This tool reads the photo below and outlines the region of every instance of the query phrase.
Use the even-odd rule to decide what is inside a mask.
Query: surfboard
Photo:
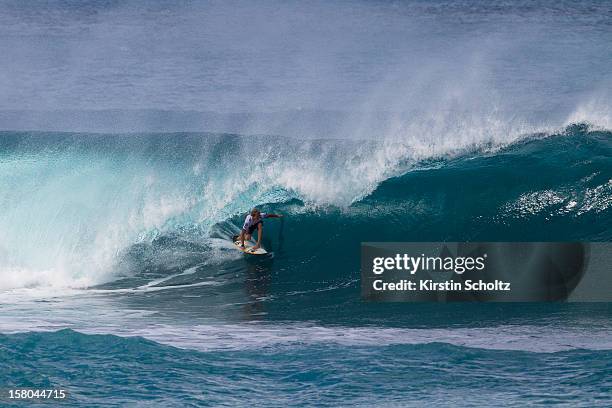
[[[245,246],[243,249],[241,246],[241,242],[237,235],[233,237],[233,242],[236,248],[246,254],[253,255],[265,255],[269,253],[265,250],[265,249],[261,247],[254,251],[253,252],[253,248],[256,244],[250,241],[246,241],[244,242]]]

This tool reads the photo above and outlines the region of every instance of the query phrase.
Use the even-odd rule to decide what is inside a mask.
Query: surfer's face
[[[254,219],[259,219],[260,217],[260,213],[258,212],[252,212],[251,215]]]

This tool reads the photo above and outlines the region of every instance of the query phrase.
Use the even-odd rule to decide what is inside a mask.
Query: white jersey
[[[269,218],[267,213],[260,213],[260,217],[256,222],[250,213],[246,218],[244,224],[242,228],[244,231],[248,231],[254,226],[260,222],[265,218]]]

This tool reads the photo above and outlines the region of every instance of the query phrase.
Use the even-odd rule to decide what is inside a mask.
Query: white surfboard
[[[266,249],[260,247],[256,250],[253,250],[255,243],[248,241],[245,240],[244,245],[245,245],[244,249],[241,245],[241,242],[239,238],[235,238],[234,243],[237,249],[238,249],[246,254],[255,255],[264,255],[269,253],[265,250]]]

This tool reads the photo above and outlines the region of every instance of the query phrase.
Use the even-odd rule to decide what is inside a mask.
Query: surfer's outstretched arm
[[[266,218],[280,218],[284,216],[281,214],[276,214],[268,213],[267,215],[266,213]]]

